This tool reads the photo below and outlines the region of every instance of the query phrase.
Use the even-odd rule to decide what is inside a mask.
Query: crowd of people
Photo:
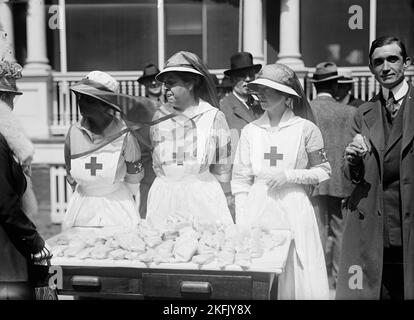
[[[369,67],[382,89],[369,103],[352,96],[353,80],[351,70],[339,68],[331,61],[318,63],[311,78],[318,95],[309,103],[296,73],[284,64],[256,65],[250,52],[237,52],[230,59],[230,67],[220,83],[196,54],[181,50],[170,57],[161,71],[153,64],[146,65],[137,81],[145,87],[145,98],[120,94],[118,81],[105,72],[93,71],[70,88],[76,97],[81,119],[68,130],[65,145],[65,161],[68,181],[74,190],[62,226],[64,230],[75,227],[135,226],[140,219],[146,219],[157,228],[163,228],[169,216],[194,217],[201,221],[289,229],[293,236],[284,271],[278,279],[278,299],[329,299],[329,289],[336,289],[337,299],[414,299],[414,241],[410,235],[414,230],[413,178],[414,115],[411,84],[406,81],[404,72],[412,64],[404,45],[397,37],[380,37],[372,43],[369,54]],[[14,82],[20,75],[19,65],[2,62],[0,72],[1,117],[0,122],[1,166],[0,239],[2,244],[0,273],[0,298],[31,298],[26,266],[34,259],[41,260],[51,257],[48,249],[28,216],[25,193],[30,192],[30,164],[33,148],[12,116],[13,98],[20,93]],[[21,148],[17,146],[7,128],[18,130]]]

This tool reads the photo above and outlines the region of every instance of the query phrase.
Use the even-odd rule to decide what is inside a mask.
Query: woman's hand
[[[287,182],[287,177],[284,171],[278,171],[271,175],[271,176],[268,180],[267,184],[269,187],[269,189],[277,189],[283,187]]]

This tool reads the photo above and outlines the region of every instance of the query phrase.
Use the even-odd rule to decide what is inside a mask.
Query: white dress
[[[330,167],[328,162],[321,163],[308,171],[308,152],[323,150],[323,141],[319,130],[312,122],[296,116],[289,108],[284,114],[278,127],[270,127],[267,111],[260,118],[243,128],[236,153],[231,184],[233,194],[246,193],[246,200],[241,208],[236,202],[236,223],[251,225],[257,225],[277,229],[290,229],[293,235],[293,239],[284,272],[279,278],[279,299],[329,299],[329,289],[325,261],[314,211],[303,184],[317,183],[329,178]],[[280,189],[270,190],[266,183],[276,171],[282,171],[286,173],[288,183]]]
[[[153,146],[153,162],[154,170],[157,176],[153,183],[149,192],[147,210],[147,220],[157,227],[163,228],[169,216],[178,216],[184,218],[195,218],[199,221],[210,222],[233,223],[231,215],[227,205],[227,201],[218,179],[225,182],[230,180],[231,166],[229,162],[225,170],[226,164],[221,165],[215,162],[217,150],[226,148],[226,144],[230,142],[230,133],[223,114],[216,108],[201,99],[199,105],[188,109],[174,117],[151,127],[151,139]],[[176,112],[170,106],[164,106],[155,115],[154,119]],[[227,155],[221,155],[223,161],[227,160]],[[217,125],[222,126],[217,131]]]
[[[75,191],[70,199],[65,217],[62,226],[63,230],[73,227],[81,226],[82,227],[124,227],[131,228],[137,225],[139,221],[137,205],[133,198],[132,192],[124,180],[127,170],[124,159],[121,155],[125,141],[129,133],[125,133],[107,145],[91,153],[70,160],[71,167],[69,176],[77,182]],[[79,130],[71,136],[72,151],[76,144],[80,144],[85,142],[83,137]]]

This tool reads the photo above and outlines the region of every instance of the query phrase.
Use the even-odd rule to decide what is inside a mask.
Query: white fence
[[[50,188],[51,210],[51,219],[52,223],[61,223],[63,219],[66,212],[68,202],[72,194],[72,190],[70,186],[66,180],[66,171],[63,165],[55,165],[50,168]]]

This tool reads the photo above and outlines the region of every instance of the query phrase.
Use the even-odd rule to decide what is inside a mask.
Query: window
[[[112,71],[117,70],[134,70],[141,69],[147,62],[158,63],[157,46],[157,2],[153,0],[123,0],[119,1],[111,0],[96,1],[90,0],[66,0],[67,53],[68,71],[88,71],[96,69]]]
[[[301,1],[301,52],[306,66],[313,67],[320,62],[325,61],[331,61],[342,66],[364,66],[368,65],[369,36],[369,0],[343,0],[339,1],[325,0],[320,0],[316,1]],[[349,8],[353,5],[357,5],[362,8],[363,18],[363,28],[351,30],[349,26],[349,19],[354,15],[349,13]]]
[[[210,69],[223,69],[229,67],[230,56],[234,53],[238,51],[239,9],[239,1],[225,0],[165,0],[165,20],[166,38],[165,55],[167,59],[176,52],[181,50],[190,51],[198,55],[208,65]]]
[[[400,38],[405,44],[408,56],[414,57],[414,1],[410,0],[401,0],[397,1],[387,0],[377,0],[377,37],[382,36],[394,36]]]

